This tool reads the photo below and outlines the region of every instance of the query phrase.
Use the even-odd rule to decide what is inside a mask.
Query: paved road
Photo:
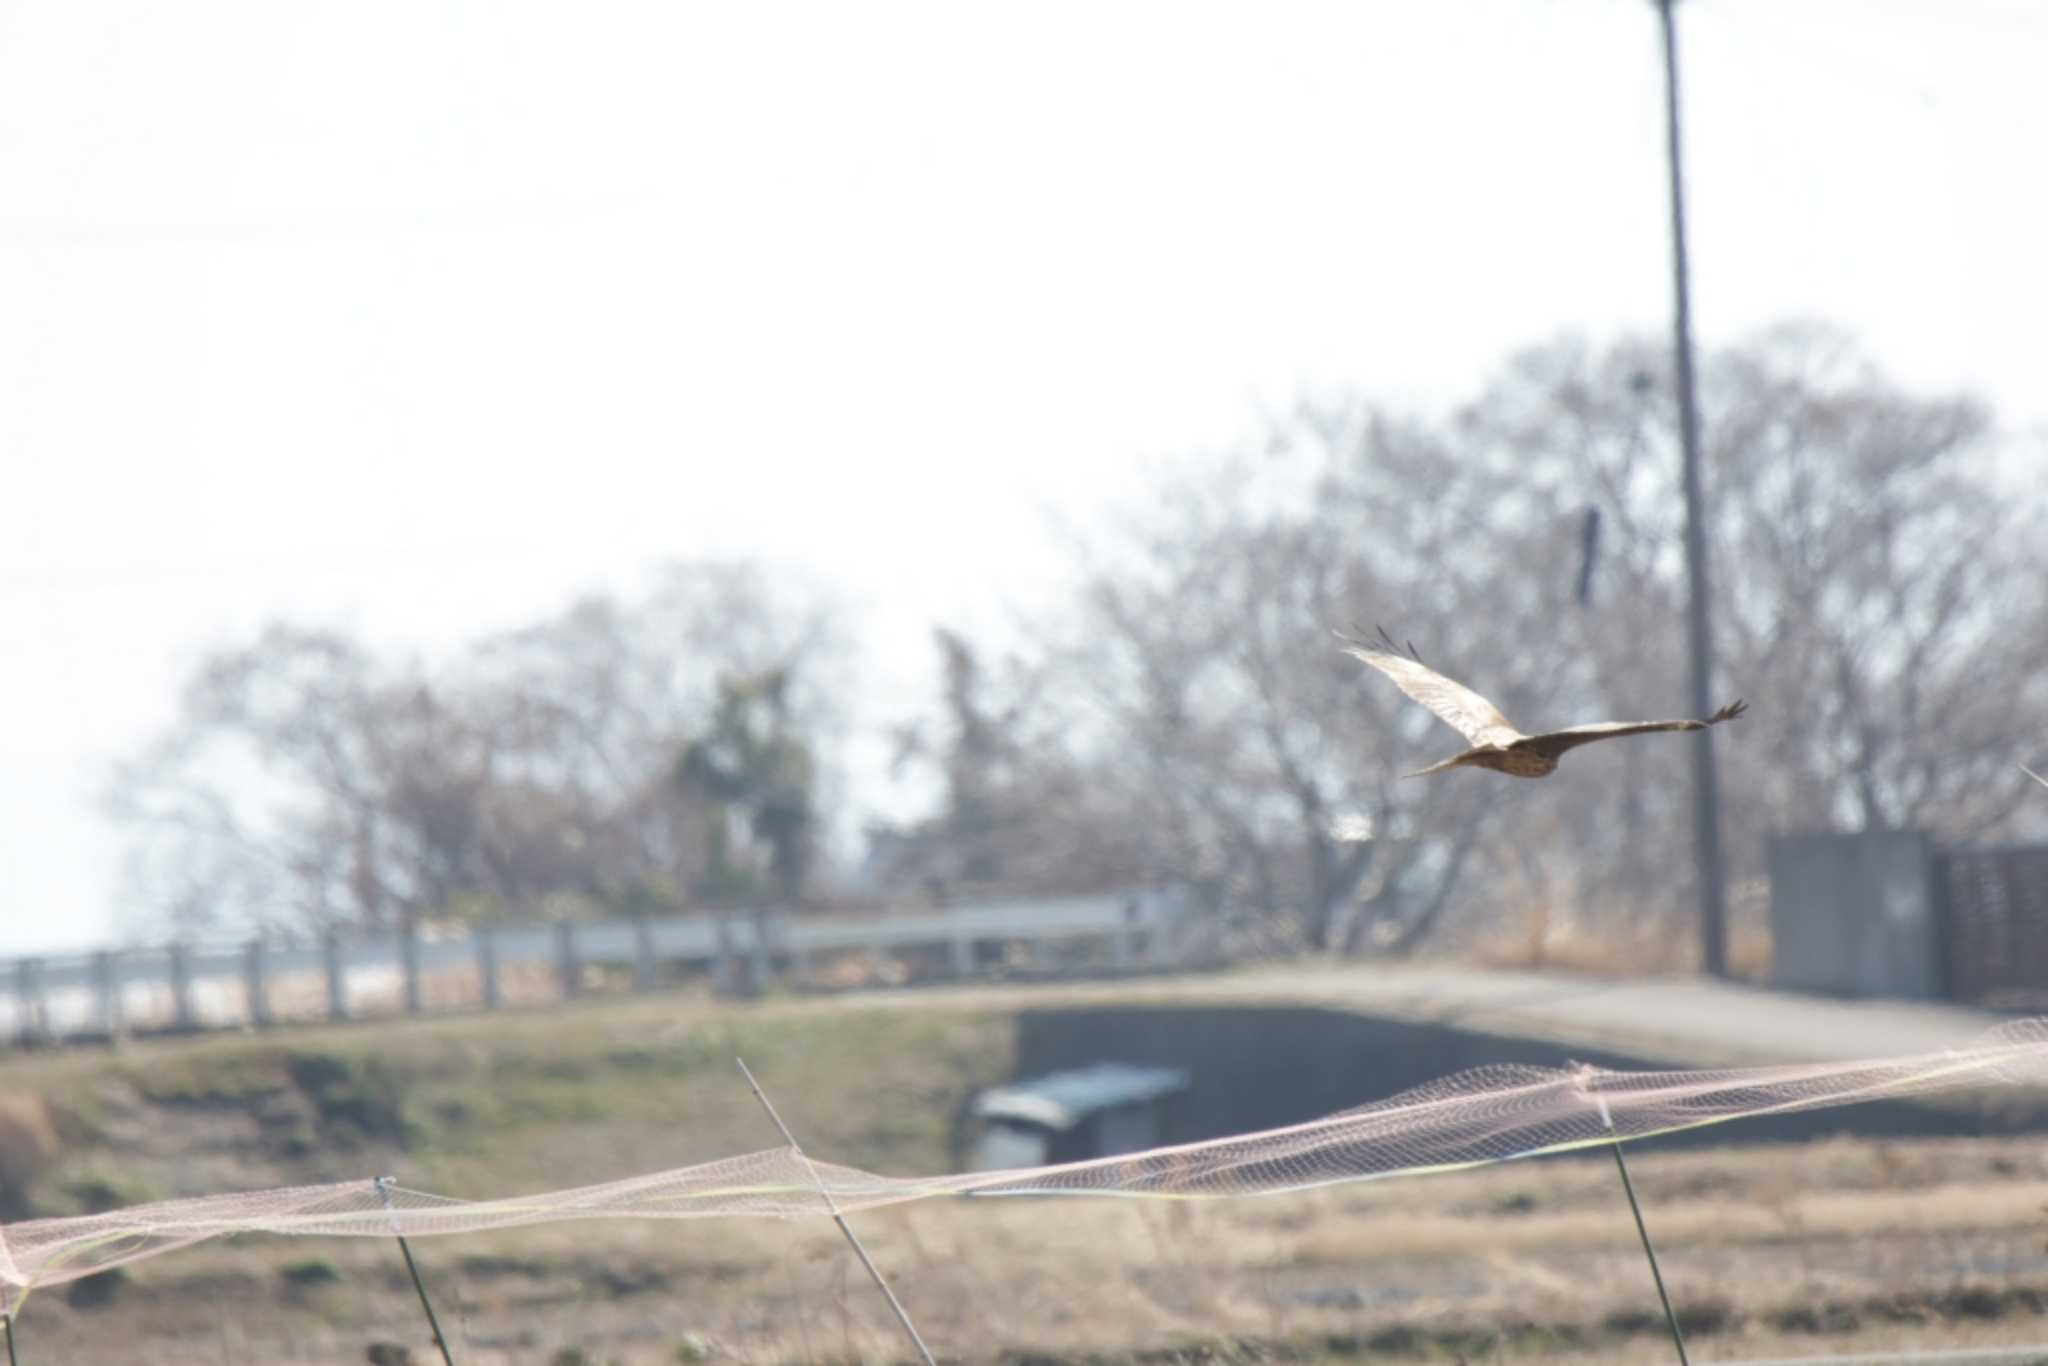
[[[2013,1016],[1927,1002],[1852,1000],[1781,992],[1690,976],[1617,979],[1571,974],[1424,966],[1342,964],[1270,967],[1209,974],[1064,984],[946,987],[840,997],[844,1004],[970,1003],[1024,1009],[1057,1005],[1129,1003],[1314,1005],[1403,1020],[1431,1021],[1688,1067],[1825,1061],[1919,1054],[1968,1043]]]
[[[1619,979],[1560,974],[1421,967],[1417,968],[1259,971],[1210,979],[1203,994],[1326,1004],[1406,1019],[1438,1021],[1690,1066],[1831,1060],[1914,1054],[1965,1044],[2010,1017],[1950,1005],[1901,1001],[1864,1001],[1779,992],[1693,976]]]

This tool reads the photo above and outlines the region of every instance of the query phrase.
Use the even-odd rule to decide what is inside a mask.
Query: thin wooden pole
[[[798,1158],[802,1162],[820,1193],[831,1216],[886,1300],[926,1366],[937,1365],[909,1316],[843,1216],[819,1173],[782,1120],[742,1059],[735,1058],[736,1064],[759,1102]]]
[[[428,1320],[437,1347],[446,1366],[454,1366],[452,1355],[406,1238],[399,1232],[390,1191],[393,1180],[389,1177],[378,1177],[375,1184],[386,1209],[394,1214],[393,1231],[407,1269]]]
[[[1588,1093],[1597,1105],[1604,1125],[1612,1138],[1611,1148],[1634,1220],[1681,1366],[1690,1366],[1680,1327],[1675,1315],[1639,1202],[1623,1156],[1622,1145],[1614,1126],[1609,1108],[1604,1098],[1588,1088]]]
[[[1684,546],[1688,583],[1687,628],[1692,715],[1705,716],[1711,707],[1712,648],[1706,503],[1702,489],[1700,423],[1691,315],[1689,262],[1683,183],[1678,54],[1672,0],[1654,0],[1660,19],[1665,75],[1667,154],[1673,259],[1674,314],[1673,323],[1685,510]],[[1712,977],[1727,976],[1726,894],[1713,731],[1709,728],[1694,736],[1694,818],[1703,970]]]

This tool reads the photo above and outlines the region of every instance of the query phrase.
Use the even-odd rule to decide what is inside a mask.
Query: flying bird
[[[1644,733],[1699,730],[1743,715],[1747,705],[1739,699],[1704,719],[1592,723],[1534,735],[1521,734],[1489,700],[1424,665],[1410,644],[1405,655],[1382,627],[1379,634],[1387,649],[1360,644],[1339,634],[1346,652],[1388,675],[1404,693],[1464,735],[1472,747],[1450,758],[1404,776],[1422,776],[1461,766],[1478,766],[1518,777],[1541,778],[1553,773],[1563,752],[1591,742]]]

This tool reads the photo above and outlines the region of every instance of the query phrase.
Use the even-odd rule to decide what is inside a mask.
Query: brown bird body
[[[1640,722],[1600,722],[1532,735],[1521,734],[1489,700],[1424,665],[1411,649],[1402,655],[1382,628],[1386,651],[1340,637],[1346,651],[1390,677],[1402,691],[1465,736],[1471,747],[1457,755],[1405,776],[1423,776],[1462,766],[1480,767],[1523,778],[1542,778],[1554,772],[1563,753],[1590,742],[1652,732],[1696,731],[1740,716],[1747,708],[1739,699],[1706,718]]]

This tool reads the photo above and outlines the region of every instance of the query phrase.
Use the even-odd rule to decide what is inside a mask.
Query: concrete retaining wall
[[[1034,1010],[1019,1016],[1015,1077],[1030,1077],[1104,1061],[1171,1066],[1191,1072],[1191,1087],[1166,1105],[1164,1143],[1187,1142],[1298,1123],[1373,1101],[1468,1068],[1511,1063],[1560,1068],[1576,1061],[1620,1069],[1657,1070],[1655,1066],[1620,1055],[1459,1028],[1453,1025],[1382,1019],[1346,1011],[1305,1007],[1132,1006]],[[1975,1103],[1966,1097],[1949,1107],[1887,1101],[1740,1120],[1652,1140],[1660,1146],[1797,1140],[1842,1133],[1872,1136],[1970,1135],[2033,1130],[2048,1120],[2031,1108]]]

